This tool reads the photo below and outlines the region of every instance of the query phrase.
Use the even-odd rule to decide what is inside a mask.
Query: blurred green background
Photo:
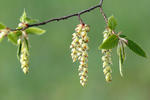
[[[88,86],[84,89],[79,83],[78,70],[78,63],[73,64],[70,55],[70,51],[69,47],[71,42],[72,34],[76,26],[79,22],[76,17],[63,21],[57,22],[53,22],[42,27],[40,27],[48,31],[44,35],[40,36],[30,36],[30,42],[31,46],[30,53],[30,72],[28,75],[24,75],[20,67],[20,64],[16,56],[16,52],[17,48],[5,40],[0,44],[0,100],[150,100],[150,62],[149,58],[145,59],[136,55],[130,51],[127,47],[127,58],[124,67],[124,71],[125,77],[123,78],[120,77],[118,66],[118,59],[116,55],[116,50],[113,51],[113,80],[110,84],[105,82],[104,76],[102,70],[101,52],[96,49],[102,40],[102,33],[105,27],[105,24],[103,18],[98,9],[95,10],[85,14],[81,16],[85,22],[91,26],[91,30],[89,33],[90,40],[89,45],[90,49],[89,54],[89,75]],[[10,27],[15,28],[19,22],[19,19],[25,7],[28,15],[41,21],[46,20],[50,18],[63,16],[68,14],[77,12],[90,7],[99,3],[99,0],[0,0],[0,21],[4,23]],[[150,55],[150,48],[149,44],[150,33],[149,29],[150,25],[149,0],[104,0],[104,5],[103,5],[105,13],[109,16],[113,14],[116,18],[119,24],[118,31],[120,31],[136,42],[146,51],[148,56]]]

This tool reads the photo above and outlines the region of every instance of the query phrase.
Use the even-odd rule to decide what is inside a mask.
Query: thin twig
[[[100,10],[100,11],[102,15],[104,18],[106,24],[108,24],[108,20],[106,15],[103,10],[102,6],[103,2],[103,0],[100,0],[100,5],[101,3]]]
[[[102,5],[100,7],[100,11],[102,15],[104,18],[106,25],[108,25],[108,19],[106,15],[103,10]],[[113,29],[111,33],[114,34],[115,34],[115,31]],[[103,0],[101,0],[100,3],[101,4],[103,4]]]
[[[24,30],[30,27],[39,26],[44,25],[51,22],[55,21],[59,21],[68,19],[76,16],[80,18],[80,15],[84,14],[93,10],[97,8],[101,8],[102,4],[103,4],[103,0],[100,0],[100,3],[99,4],[87,9],[74,14],[72,14],[65,16],[57,18],[53,18],[46,21],[40,22],[41,23],[31,24],[27,25],[27,27],[20,29],[11,29],[11,31],[22,30]],[[81,21],[83,20],[80,19],[81,24],[82,22]]]
[[[78,17],[78,18],[80,22],[80,24],[84,25],[84,23],[79,14]]]
[[[100,8],[100,11],[102,15],[104,18],[106,24],[108,24],[108,20],[106,15],[103,10],[102,5]]]

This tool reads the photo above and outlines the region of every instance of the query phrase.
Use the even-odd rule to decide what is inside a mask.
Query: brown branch
[[[103,2],[103,0],[100,0],[100,3],[99,4],[87,9],[74,14],[69,15],[57,18],[50,19],[46,21],[34,24],[31,24],[27,25],[27,27],[20,29],[11,29],[11,31],[22,30],[24,30],[30,27],[39,26],[44,25],[51,22],[55,21],[59,21],[64,20],[77,16],[79,19],[81,23],[83,23],[82,18],[81,20],[80,15],[84,14],[93,10],[97,8],[100,8],[101,9]],[[104,17],[103,13],[102,14]],[[105,21],[106,21],[106,20],[105,19]]]

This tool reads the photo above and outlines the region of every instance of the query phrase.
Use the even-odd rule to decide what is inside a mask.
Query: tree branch
[[[100,7],[102,7],[103,1],[104,0],[100,0],[100,3],[99,4],[87,9],[74,14],[72,14],[65,16],[57,18],[53,18],[46,21],[34,24],[30,24],[25,27],[26,28],[18,29],[11,29],[11,31],[22,30],[24,30],[30,27],[39,26],[44,25],[51,22],[55,21],[59,21],[64,20],[77,16],[79,19],[81,23],[83,23],[81,17],[80,19],[80,15],[84,14],[93,10],[97,8],[103,9]],[[102,13],[104,11],[100,10],[103,11],[101,12],[103,16],[104,16],[105,21],[107,24],[107,21],[104,13]]]

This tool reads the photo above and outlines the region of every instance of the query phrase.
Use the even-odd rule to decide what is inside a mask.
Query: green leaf
[[[117,22],[115,18],[113,17],[115,16],[110,16],[108,19],[108,26],[111,30],[115,30],[116,26],[117,26]]]
[[[124,35],[119,35],[119,37],[124,38],[128,37]]]
[[[126,38],[128,41],[127,46],[134,52],[138,55],[146,58],[147,57],[146,54],[142,48],[137,44],[131,40],[130,40]]]
[[[24,11],[20,19],[21,20],[19,21],[24,23],[26,18],[27,18],[27,16],[25,10]]]
[[[14,32],[10,32],[7,37],[8,37],[8,39],[12,44],[17,45],[17,41],[19,37],[19,33]]]
[[[31,27],[27,29],[26,30],[27,34],[31,34],[40,35],[44,34],[46,31],[42,29],[35,27]]]
[[[17,58],[20,59],[21,50],[22,46],[22,42],[20,38],[18,41],[18,45],[17,54]]]
[[[126,45],[134,52],[140,56],[145,57],[147,57],[145,52],[141,47],[131,40],[127,38],[128,37],[124,35],[120,35],[118,36],[127,40],[127,41]]]
[[[35,23],[38,22],[36,19],[32,19],[28,17],[26,17],[25,22],[29,24]]]
[[[114,34],[110,36],[99,46],[99,49],[111,49],[118,45],[118,42],[119,40],[117,35]]]
[[[20,30],[24,28],[19,26],[15,29],[17,29]]]
[[[21,34],[22,36],[22,31],[18,30],[19,31],[15,31],[15,34],[19,37]]]
[[[6,27],[4,24],[0,23],[0,30],[7,28]]]

